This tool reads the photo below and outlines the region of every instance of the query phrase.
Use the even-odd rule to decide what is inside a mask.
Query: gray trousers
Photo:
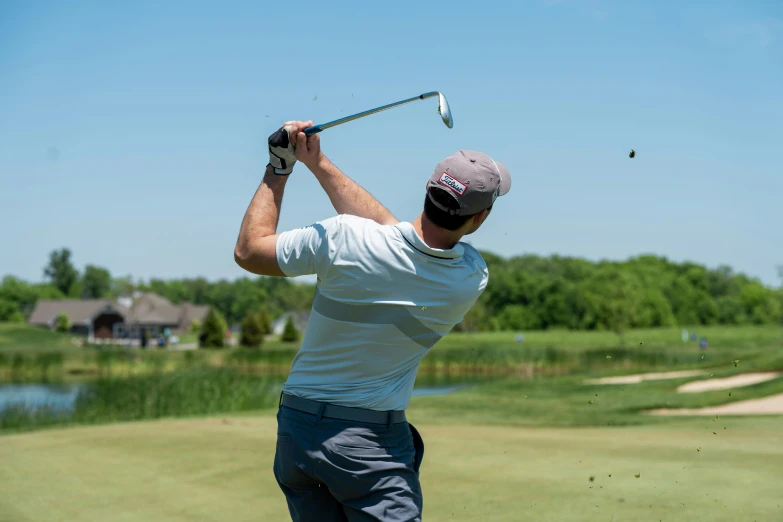
[[[407,422],[386,425],[355,422],[323,417],[280,406],[277,416],[278,423],[277,444],[273,470],[278,483],[286,498],[292,520],[296,522],[421,522],[423,502],[419,478],[419,472],[424,450],[423,441],[415,428]]]

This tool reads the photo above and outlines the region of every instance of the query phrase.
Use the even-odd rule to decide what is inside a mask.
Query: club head
[[[449,106],[445,96],[441,93],[438,93],[439,103],[439,113],[443,121],[448,128],[453,128],[453,120]]]

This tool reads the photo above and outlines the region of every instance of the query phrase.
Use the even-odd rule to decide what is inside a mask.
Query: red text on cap
[[[468,186],[447,173],[444,171],[438,181],[441,184],[447,187],[456,193],[463,196]]]

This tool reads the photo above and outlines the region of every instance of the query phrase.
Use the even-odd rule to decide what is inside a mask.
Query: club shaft
[[[315,125],[311,127],[306,128],[303,132],[308,136],[312,135],[332,127],[386,110],[405,104],[416,101],[436,96],[440,94],[436,91],[422,94],[418,96],[372,109],[339,119],[327,123]]]

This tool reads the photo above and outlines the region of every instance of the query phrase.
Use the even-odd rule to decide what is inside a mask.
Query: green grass
[[[708,337],[710,349],[702,353],[695,342],[682,343],[680,329],[634,330],[627,333],[624,347],[620,347],[618,337],[612,332],[575,332],[563,331],[527,332],[523,344],[515,341],[515,332],[469,334],[453,333],[445,337],[422,362],[420,373],[427,374],[517,372],[560,374],[578,371],[626,371],[672,367],[699,367],[726,363],[735,358],[760,360],[764,358],[775,360],[780,344],[781,330],[774,326],[744,326],[740,327],[707,327],[696,329],[697,334]],[[160,350],[155,347],[145,350],[132,350],[130,357],[124,349],[104,347],[98,348],[78,348],[71,343],[71,336],[22,325],[0,324],[0,380],[40,380],[40,366],[33,355],[39,353],[57,351],[63,353],[61,379],[90,377],[100,373],[121,371],[124,375],[144,373],[162,366],[167,372],[178,368],[186,357],[194,357],[180,351]],[[241,364],[249,371],[287,373],[298,346],[273,339],[266,341],[260,352],[245,353],[241,347],[202,351],[198,357],[217,367]],[[22,362],[13,363],[14,358],[23,357]]]
[[[74,335],[55,332],[42,328],[34,327],[21,323],[0,323],[0,353],[12,353],[20,351],[28,353],[33,352],[62,351],[75,351],[79,349],[72,341]]]
[[[460,333],[451,333],[438,343],[437,349],[459,349],[468,346],[480,346],[486,344],[498,347],[535,348],[554,348],[579,351],[597,348],[618,348],[620,339],[616,333],[604,331],[583,331],[551,330],[543,331],[524,332],[524,343],[516,343],[516,332]],[[689,332],[697,333],[699,337],[704,336],[712,349],[776,345],[780,346],[783,336],[783,330],[778,326],[770,325],[760,326],[704,326],[687,328]],[[682,328],[662,328],[628,330],[625,335],[625,343],[627,347],[644,346],[654,348],[698,347],[698,341],[682,342],[681,337]]]
[[[422,431],[427,449],[422,470],[426,520],[546,521],[643,520],[690,521],[783,520],[779,490],[783,456],[780,440],[783,417],[657,417],[639,413],[645,409],[711,406],[783,392],[783,378],[733,390],[686,394],[676,393],[677,386],[694,378],[615,385],[585,385],[586,378],[640,371],[702,367],[717,378],[756,370],[783,370],[783,357],[777,328],[700,329],[709,338],[711,349],[702,353],[694,343],[682,344],[678,330],[628,332],[626,349],[618,349],[613,333],[527,333],[525,343],[515,343],[514,334],[449,335],[435,350],[437,364],[444,367],[533,361],[538,369],[570,365],[570,374],[549,377],[537,372],[486,379],[452,395],[413,398],[408,418]],[[95,423],[229,412],[218,418],[147,421],[63,429],[53,428],[32,433],[7,433],[0,440],[0,522],[49,520],[55,505],[60,521],[288,520],[286,506],[271,471],[275,440],[274,407],[250,415],[239,410],[269,406],[268,394],[257,394],[258,367],[276,365],[285,370],[295,350],[281,343],[270,343],[260,352],[241,349],[179,352],[153,351],[131,353],[85,350],[65,355],[64,368],[92,368],[104,375],[90,405],[75,422]],[[37,356],[26,370],[33,376],[47,362]],[[17,418],[6,426],[15,429],[40,428]]]
[[[783,377],[755,385],[733,389],[730,397],[727,391],[713,391],[698,393],[677,393],[676,388],[680,385],[699,378],[671,379],[624,385],[605,385],[585,384],[583,376],[524,379],[503,379],[476,385],[449,395],[413,398],[412,404],[430,423],[451,424],[459,422],[480,425],[506,425],[544,427],[589,427],[676,424],[687,420],[645,414],[647,410],[661,408],[699,408],[758,398],[783,393]],[[728,369],[714,372],[715,377],[723,377],[737,373]],[[708,417],[704,426],[714,426]],[[783,363],[778,369],[783,370]]]
[[[731,419],[717,436],[705,432],[701,422],[680,423],[674,426],[551,429],[429,424],[426,411],[413,407],[410,417],[424,437],[426,449],[421,475],[424,498],[424,520],[431,522],[458,521],[614,521],[723,522],[783,519],[780,496],[780,471],[783,467],[783,447],[780,443],[783,418]],[[285,502],[272,473],[276,425],[271,414],[186,420],[146,422],[48,431],[3,437],[0,451],[0,520],[19,522],[50,520],[88,522],[141,522],[290,520]]]

